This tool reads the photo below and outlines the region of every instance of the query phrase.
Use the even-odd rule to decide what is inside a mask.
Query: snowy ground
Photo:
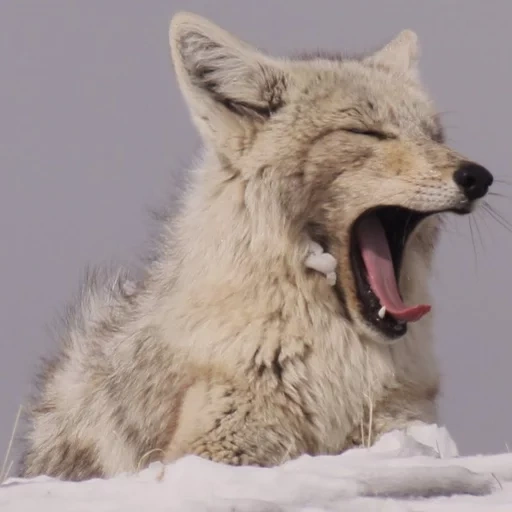
[[[396,431],[386,435],[373,448],[351,450],[339,456],[303,457],[274,468],[235,468],[214,463],[195,457],[187,457],[167,466],[157,463],[136,475],[122,475],[110,480],[92,480],[80,483],[62,482],[45,477],[28,480],[10,478],[0,488],[0,511],[5,512],[144,512],[177,511],[181,512],[218,511],[262,512],[373,511],[377,512],[428,511],[512,511],[512,454],[488,456],[458,457],[456,447],[446,430],[433,425],[417,425],[404,432]]]

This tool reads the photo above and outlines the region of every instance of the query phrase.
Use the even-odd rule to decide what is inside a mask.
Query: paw
[[[317,242],[310,241],[309,243],[308,254],[305,260],[306,267],[324,274],[329,285],[333,286],[336,282],[336,275],[335,271],[337,263],[336,259],[330,254],[324,251],[322,247]]]

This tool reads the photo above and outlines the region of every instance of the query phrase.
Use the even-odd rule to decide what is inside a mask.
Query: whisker
[[[466,235],[465,234],[460,232],[461,231],[455,231],[450,229],[445,226],[444,226],[440,229],[444,232],[450,235],[451,236],[457,236],[466,239]]]
[[[472,244],[473,248],[474,258],[475,267],[475,271],[477,271],[478,267],[478,260],[475,242],[474,234],[472,224],[472,218],[468,216],[468,222],[470,230]]]
[[[488,232],[490,231],[489,226],[485,213],[486,213],[485,209],[480,209],[479,207],[474,213],[475,217],[477,217],[483,222],[485,226],[486,232]]]
[[[485,247],[483,242],[483,238],[481,233],[479,224],[478,223],[477,217],[474,217],[473,219],[475,226],[477,234],[480,244],[482,251],[485,251]]]
[[[467,239],[467,234],[463,230],[462,233],[459,229],[455,229],[457,228],[457,224],[454,225],[452,222],[452,219],[446,218],[444,218],[442,222],[440,227],[442,231],[447,233],[451,235],[450,236],[454,235],[462,238]],[[454,229],[451,228],[456,228]]]
[[[503,179],[499,178],[494,178],[494,182],[507,185],[510,186],[512,186],[512,182],[511,182],[508,180]]]
[[[506,219],[486,201],[483,203],[483,207],[488,214],[497,222],[508,231],[512,233],[512,224]]]
[[[495,192],[488,192],[489,197],[490,196],[503,198],[508,199],[512,199],[512,198],[504,194],[499,193]]]
[[[484,207],[488,212],[493,214],[509,227],[512,228],[512,223],[505,218],[502,213],[501,213],[494,207],[489,203],[486,201],[484,201]]]

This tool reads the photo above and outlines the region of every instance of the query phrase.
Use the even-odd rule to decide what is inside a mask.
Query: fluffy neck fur
[[[289,224],[268,195],[269,201],[263,207],[274,208],[273,215],[260,215],[245,203],[244,187],[251,186],[228,166],[223,167],[221,162],[214,154],[206,153],[196,171],[185,196],[180,214],[165,227],[162,257],[154,264],[149,281],[152,290],[147,295],[152,313],[146,314],[162,328],[163,339],[198,366],[209,365],[215,360],[221,367],[226,356],[234,360],[238,375],[245,379],[253,367],[255,354],[259,354],[262,364],[271,367],[278,352],[292,360],[301,358],[311,347],[322,352],[337,352],[339,367],[337,378],[350,372],[346,385],[354,388],[352,392],[362,397],[368,375],[379,391],[397,381],[427,383],[433,387],[437,386],[437,373],[431,345],[431,327],[428,319],[424,319],[421,326],[412,324],[406,337],[391,345],[380,345],[358,336],[348,321],[343,317],[338,298],[323,276],[307,273],[303,262],[307,249],[305,236],[301,237]],[[424,299],[428,266],[417,268],[424,258],[411,254],[404,262],[404,280],[414,272],[417,286],[410,292],[412,297]],[[272,224],[259,225],[260,219],[272,219]]]

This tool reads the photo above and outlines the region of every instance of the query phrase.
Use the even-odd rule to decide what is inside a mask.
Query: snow
[[[450,511],[512,511],[512,454],[459,457],[456,446],[445,428],[418,423],[403,431],[394,431],[384,435],[373,447],[353,449],[337,456],[304,456],[275,468],[233,467],[212,462],[193,456],[187,456],[171,464],[154,463],[138,474],[124,474],[108,480],[97,479],[81,482],[65,482],[42,476],[28,480],[12,478],[0,485],[0,511],[5,512],[140,512],[147,511],[212,512],[229,511],[252,512],[308,512],[331,511],[355,512]]]

